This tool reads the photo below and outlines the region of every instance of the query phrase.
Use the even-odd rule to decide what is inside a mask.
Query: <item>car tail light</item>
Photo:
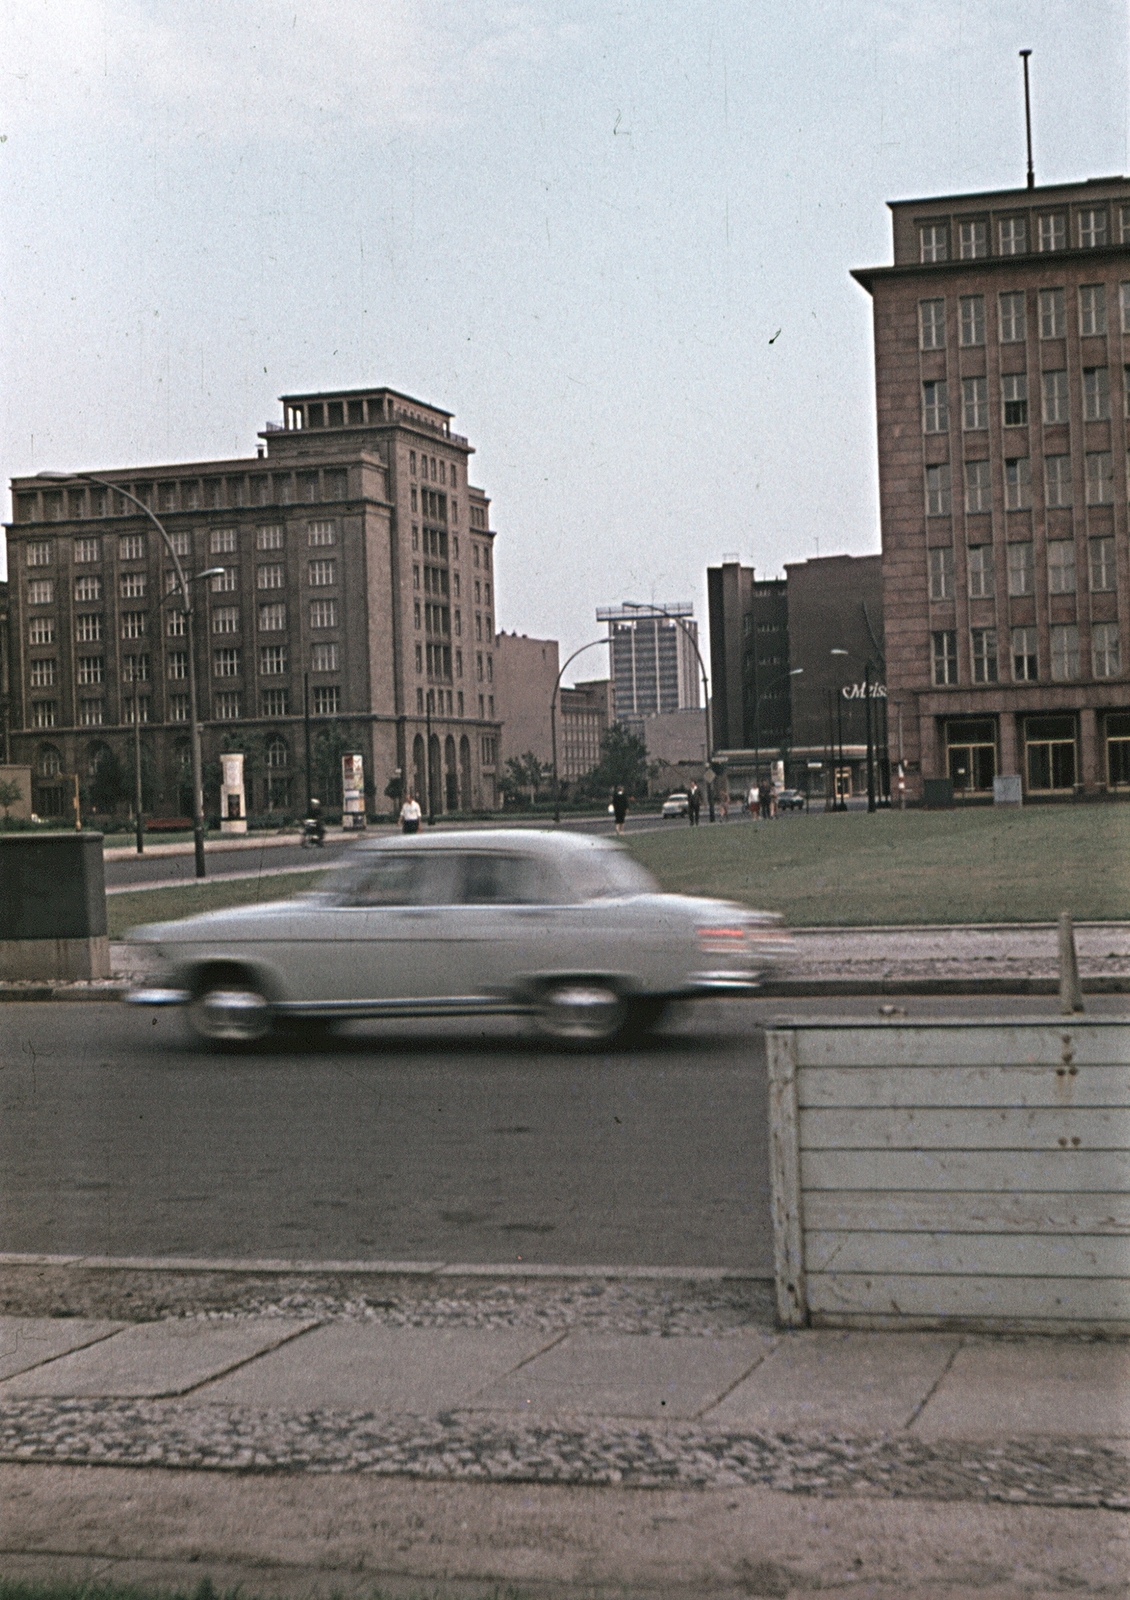
[[[713,952],[740,952],[745,946],[750,930],[741,926],[707,926],[696,929],[701,949]]]

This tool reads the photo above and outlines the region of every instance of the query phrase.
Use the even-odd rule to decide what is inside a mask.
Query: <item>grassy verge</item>
[[[632,850],[669,890],[721,896],[782,913],[793,926],[1049,921],[1067,909],[1079,920],[1130,919],[1130,805],[1093,805],[997,810],[818,813],[692,829],[684,825],[631,837]]]
[[[108,931],[110,939],[120,939],[129,928],[146,923],[169,921],[207,911],[286,898],[314,887],[322,868],[275,875],[218,882],[196,881],[163,889],[138,891],[112,895],[107,898]]]

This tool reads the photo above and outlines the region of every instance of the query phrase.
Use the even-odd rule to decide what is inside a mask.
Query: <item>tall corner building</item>
[[[222,568],[195,588],[195,660],[206,765],[224,748],[248,749],[248,806],[252,813],[305,805],[306,710],[315,748],[363,752],[374,805],[382,810],[386,787],[397,774],[436,812],[495,806],[501,704],[495,703],[495,560],[488,499],[468,481],[470,444],[450,429],[450,413],[386,388],[283,396],[283,422],[266,425],[257,457],[94,472],[105,487],[78,475],[65,484],[29,477],[12,480],[14,522],[6,527],[11,588],[12,758],[33,766],[36,808],[43,815],[62,815],[68,773],[87,783],[107,749],[132,771],[132,725],[142,723],[158,815],[184,813],[189,755],[188,642],[166,545],[148,518],[115,489],[119,484],[156,513],[188,575]]]
[[[645,716],[700,707],[697,647],[697,626],[690,601],[645,607],[625,605],[597,608],[596,619],[609,624],[609,637],[613,720],[630,725]]]
[[[1127,536],[1127,416],[1130,409],[1130,179],[1118,177],[1081,183],[892,202],[894,265],[853,272],[873,300],[882,537],[883,601],[891,752],[901,723],[908,793],[921,795],[925,779],[949,776],[958,794],[989,794],[996,774],[1021,774],[1025,795],[1052,798],[1130,788],[1130,569]]]

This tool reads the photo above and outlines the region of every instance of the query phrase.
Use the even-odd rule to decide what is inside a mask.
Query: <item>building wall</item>
[[[905,202],[892,206],[896,264],[854,274],[873,296],[889,713],[901,705],[909,793],[920,793],[924,778],[950,775],[984,793],[994,772],[1021,773],[1030,794],[1102,793],[1130,782],[1130,707],[1128,615],[1126,373],[1130,347],[1130,181],[1113,178],[1092,183]],[[985,752],[974,783],[967,751],[975,744]],[[1050,486],[1049,473],[1064,470],[1070,497]],[[1064,584],[1064,552],[1074,558],[1074,585]],[[1045,385],[1062,385],[1063,401],[1045,400]],[[945,385],[946,412],[938,411],[938,385]],[[1101,305],[1105,332],[1091,320]]]
[[[519,758],[531,752],[547,766],[552,760],[552,737],[550,706],[559,668],[559,649],[557,640],[532,639],[515,633],[500,633],[495,640],[495,679],[502,722],[500,760],[502,765],[512,757]]]
[[[866,737],[864,701],[869,666],[873,708],[877,717],[883,714],[884,670],[881,556],[854,557],[842,555],[786,564],[790,663],[803,671],[791,680],[792,745],[819,754],[828,743],[830,715],[836,727],[835,743],[842,725],[844,746],[862,746]]]
[[[710,646],[713,680],[713,740],[715,749],[776,749],[790,737],[789,679],[789,618],[786,580],[757,579],[754,570],[728,561],[721,568],[708,569],[708,599],[710,606]]]
[[[610,664],[614,716],[619,720],[697,707],[700,703],[699,690],[700,671],[697,658],[697,626],[689,602],[652,608],[666,613],[663,617],[636,615],[633,607],[600,607],[596,619],[609,624]]]
[[[559,774],[562,780],[571,782],[585,776],[599,764],[601,753],[601,741],[610,724],[610,680],[589,680],[561,690],[559,694]]]

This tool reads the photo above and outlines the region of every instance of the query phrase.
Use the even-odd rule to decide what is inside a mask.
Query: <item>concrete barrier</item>
[[[779,1025],[769,1033],[771,1175],[778,1313],[785,1326],[947,1328],[1130,1334],[1130,1019],[1101,1017],[1057,1022],[937,1020],[912,1023],[811,1020]]]
[[[77,980],[109,977],[111,972],[108,937],[101,833],[62,832],[0,835],[0,980]]]

